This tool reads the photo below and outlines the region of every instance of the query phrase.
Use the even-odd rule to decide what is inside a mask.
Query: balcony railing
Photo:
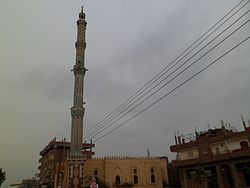
[[[189,158],[191,159],[180,160],[182,159],[174,160],[173,162],[174,166],[190,166],[201,163],[202,164],[206,163],[210,163],[220,161],[224,161],[235,158],[244,157],[250,157],[250,148],[245,148],[247,149],[241,149],[233,150],[232,152],[220,153],[209,156],[211,157],[202,158],[200,157],[193,159]]]

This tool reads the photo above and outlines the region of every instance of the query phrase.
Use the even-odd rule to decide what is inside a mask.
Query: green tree
[[[109,188],[109,184],[106,182],[102,180],[99,179],[95,182],[97,183],[99,188]]]
[[[1,185],[5,180],[6,178],[6,174],[3,170],[2,172],[2,167],[0,170],[0,187]]]
[[[207,181],[208,179],[208,177],[204,169],[205,168],[199,167],[196,169],[195,178],[195,182],[196,180],[199,184],[199,187],[202,187],[202,183]]]

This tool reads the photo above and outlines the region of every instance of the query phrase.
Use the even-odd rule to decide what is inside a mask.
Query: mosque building
[[[99,187],[126,187],[149,188],[162,188],[168,184],[168,174],[167,169],[168,161],[168,157],[138,157],[120,156],[92,157],[96,153],[91,150],[95,147],[94,143],[83,143],[83,122],[85,109],[83,97],[84,95],[84,78],[87,70],[85,66],[85,59],[86,39],[85,41],[87,23],[85,18],[85,14],[82,8],[77,21],[77,39],[75,44],[76,52],[76,57],[75,64],[72,70],[74,74],[74,83],[73,106],[71,109],[71,141],[67,142],[65,139],[60,141],[53,139],[40,153],[41,158],[39,159],[40,165],[38,168],[40,171],[39,177],[41,187],[47,187],[78,188],[89,187],[94,179],[98,183],[100,183]]]

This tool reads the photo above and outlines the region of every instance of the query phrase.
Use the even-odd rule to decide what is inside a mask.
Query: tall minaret
[[[86,157],[82,154],[83,130],[83,119],[85,110],[84,105],[83,99],[84,83],[84,77],[87,70],[84,65],[85,51],[86,45],[85,38],[85,34],[87,22],[85,20],[85,15],[83,11],[83,6],[79,14],[79,18],[77,22],[77,40],[75,44],[76,50],[76,59],[75,64],[72,70],[74,74],[74,87],[73,106],[71,109],[72,124],[71,125],[71,140],[70,155],[67,161],[67,175],[65,179],[65,183],[63,187],[72,188],[83,188],[84,186],[83,177],[84,179],[83,168],[85,163]]]
[[[82,6],[80,14],[79,12],[79,18],[77,22],[77,40],[75,44],[76,50],[76,59],[74,67],[72,70],[74,73],[74,87],[73,106],[71,109],[72,124],[71,125],[71,142],[70,155],[72,158],[77,157],[75,158],[82,156],[82,152],[83,132],[83,119],[85,110],[84,105],[83,99],[84,87],[84,77],[87,70],[85,67],[84,63],[85,55],[85,50],[86,46],[85,37],[86,27],[87,23],[85,19],[85,13],[83,12],[83,8]]]

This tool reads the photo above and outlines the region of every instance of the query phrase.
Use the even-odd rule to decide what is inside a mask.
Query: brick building
[[[200,186],[205,187],[221,188],[228,187],[250,187],[250,149],[249,145],[250,141],[250,127],[247,127],[243,120],[244,130],[238,132],[230,129],[226,129],[223,124],[221,129],[210,129],[206,131],[198,133],[195,133],[193,139],[186,140],[187,136],[179,136],[175,137],[176,144],[171,146],[170,150],[177,153],[176,160],[173,161],[173,164],[180,169],[182,185],[183,188],[196,187]]]
[[[54,185],[55,181],[58,181],[57,184],[60,184],[61,181],[63,181],[65,175],[66,161],[70,151],[70,142],[66,142],[66,140],[58,141],[55,139],[53,139],[40,153],[41,158],[39,160],[40,166],[39,164],[38,170],[40,170],[39,178],[40,180],[40,184],[47,184]],[[82,146],[82,152],[87,159],[91,158],[91,156],[95,154],[92,150],[94,146],[94,144],[90,143],[83,143]]]

